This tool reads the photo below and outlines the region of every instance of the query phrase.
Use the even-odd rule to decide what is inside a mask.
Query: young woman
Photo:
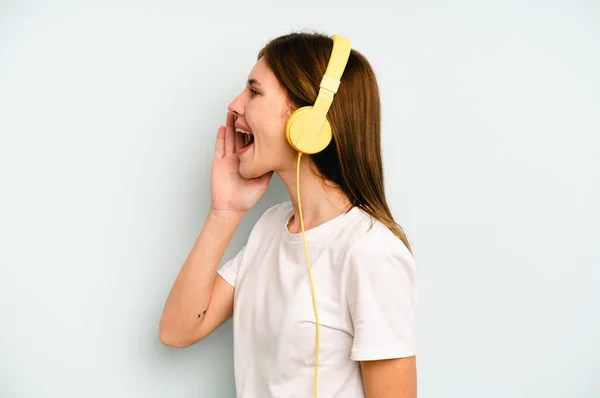
[[[272,40],[260,52],[243,91],[229,104],[226,122],[218,131],[211,173],[211,205],[204,227],[180,272],[166,302],[160,326],[161,343],[174,347],[187,347],[198,342],[233,316],[236,396],[245,398],[290,397],[416,397],[415,310],[418,291],[417,273],[408,240],[392,216],[385,198],[380,143],[380,101],[376,78],[366,58],[355,50],[351,50],[338,90],[327,115],[334,136],[323,152],[300,157],[285,136],[286,121],[296,108],[313,105],[332,52],[332,38],[312,33],[293,33]],[[245,246],[219,269],[222,256],[244,214],[263,196],[274,171],[289,190],[290,200],[268,209],[255,225]],[[310,268],[307,264],[297,197],[297,167],[299,163],[302,219]]]

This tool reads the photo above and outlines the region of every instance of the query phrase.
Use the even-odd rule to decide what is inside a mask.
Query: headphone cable
[[[297,193],[298,205],[302,236],[304,245],[304,249],[308,271],[312,292],[312,298],[314,311],[316,324],[316,351],[315,358],[314,381],[314,397],[317,397],[318,364],[319,358],[320,334],[319,320],[314,286],[306,242],[300,195],[300,164],[302,152],[298,151],[297,174]]]

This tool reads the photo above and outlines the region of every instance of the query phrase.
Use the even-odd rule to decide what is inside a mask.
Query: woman
[[[293,33],[272,40],[261,50],[244,89],[229,105],[226,125],[219,128],[211,174],[211,205],[205,224],[170,293],[161,319],[160,338],[164,344],[174,347],[187,347],[201,340],[233,316],[235,379],[238,397],[337,397],[416,397],[416,371],[414,325],[418,285],[417,272],[406,236],[393,219],[385,199],[380,144],[380,103],[377,83],[373,71],[365,57],[355,50],[351,51],[339,88],[327,115],[333,134],[332,142],[321,152],[300,158],[301,206],[311,273],[307,271],[297,195],[298,152],[286,141],[285,124],[294,110],[314,103],[332,51],[332,39],[321,34]],[[223,254],[244,214],[254,206],[265,192],[274,171],[289,190],[290,200],[268,209],[255,225],[245,246],[218,270]]]

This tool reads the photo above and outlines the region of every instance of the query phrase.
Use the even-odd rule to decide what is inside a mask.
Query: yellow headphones
[[[337,34],[332,36],[333,42],[333,48],[325,74],[322,79],[318,95],[314,105],[300,108],[291,115],[286,124],[286,136],[289,143],[298,151],[307,154],[313,154],[321,151],[327,147],[332,137],[331,128],[326,116],[339,86],[341,77],[345,68],[351,52],[351,42],[347,39]]]
[[[320,340],[320,331],[315,292],[306,242],[300,195],[300,162],[302,154],[312,154],[317,153],[325,149],[332,139],[331,127],[326,117],[328,111],[339,86],[341,77],[348,61],[351,50],[351,45],[349,40],[339,35],[333,35],[333,48],[325,74],[321,80],[319,92],[314,105],[300,108],[291,115],[286,124],[286,137],[291,146],[298,151],[297,176],[297,192],[299,213],[306,260],[312,291],[312,296],[316,325],[316,346],[314,380],[314,397],[317,398],[318,363]]]

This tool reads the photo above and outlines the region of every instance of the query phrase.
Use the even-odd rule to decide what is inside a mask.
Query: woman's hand
[[[236,153],[236,137],[233,114],[228,112],[225,126],[219,127],[211,172],[211,211],[222,211],[243,214],[254,206],[266,191],[272,175],[272,171],[255,179],[246,179],[239,174],[239,159]]]

